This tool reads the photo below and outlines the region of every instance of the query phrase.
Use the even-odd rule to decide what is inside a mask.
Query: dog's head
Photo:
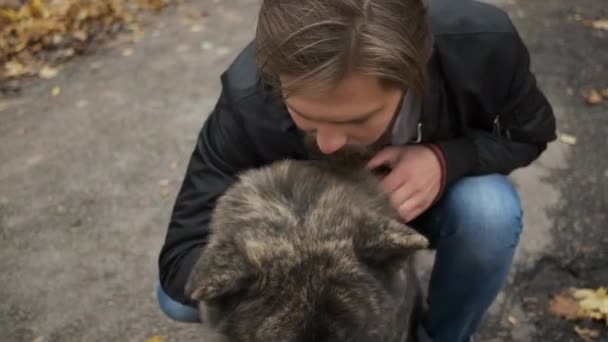
[[[203,321],[231,341],[284,341],[289,342],[320,341],[386,341],[387,325],[408,280],[400,272],[404,262],[412,252],[427,247],[428,242],[423,236],[396,220],[367,213],[363,209],[349,213],[348,218],[331,208],[315,208],[304,222],[278,214],[266,214],[266,219],[241,221],[241,229],[219,231],[212,235],[187,284],[186,291],[191,298],[204,303]],[[242,229],[255,224],[257,229]]]

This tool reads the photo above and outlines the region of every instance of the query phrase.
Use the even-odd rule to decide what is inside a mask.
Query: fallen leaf
[[[72,33],[72,36],[77,39],[83,42],[87,40],[88,36],[87,32],[83,30],[79,30],[81,31],[76,31]]]
[[[559,134],[559,140],[563,143],[570,145],[574,145],[577,143],[577,139],[575,136],[568,134],[564,133],[560,133],[562,134]]]
[[[150,337],[145,341],[148,342],[163,342],[163,340],[162,336],[156,335]]]
[[[43,336],[39,336],[35,338],[30,342],[42,342],[44,341],[44,337]]]
[[[122,55],[126,57],[128,57],[132,55],[133,55],[134,51],[133,48],[127,48],[123,50]]]
[[[178,163],[176,161],[172,161],[174,162],[171,162],[170,167],[170,169],[174,170],[177,169]]]
[[[170,195],[170,192],[168,188],[167,187],[163,187],[162,189],[161,187],[160,193],[161,197],[166,198]]]
[[[57,75],[59,71],[58,69],[48,66],[44,66],[39,72],[39,77],[43,79],[51,79],[57,76]]]
[[[61,88],[58,86],[56,86],[52,88],[52,95],[54,96],[58,96],[61,92]]]
[[[595,89],[592,89],[584,94],[585,103],[589,105],[596,105],[602,102],[603,101],[602,97],[599,92]]]
[[[202,32],[204,28],[202,25],[196,24],[192,26],[191,25],[190,30],[192,32]]]
[[[559,294],[554,296],[550,303],[549,310],[554,315],[565,318],[571,320],[580,318],[580,313],[581,309],[577,301],[564,294]]]
[[[88,101],[86,100],[79,100],[76,104],[77,108],[81,108],[80,109],[84,108],[88,106]]]
[[[586,317],[605,321],[608,326],[608,297],[607,288],[601,287],[595,290],[591,289],[574,289],[573,294],[574,298],[578,300],[578,304],[583,310],[583,315]]]
[[[27,68],[22,64],[16,61],[10,61],[6,63],[5,64],[5,75],[8,77],[18,77],[27,74],[28,72]]]
[[[216,51],[217,54],[220,55],[225,55],[229,53],[230,51],[230,49],[226,47],[218,47]]]
[[[592,339],[599,337],[599,331],[585,328],[582,328],[577,325],[574,328],[575,332],[586,342],[592,341]]]
[[[159,181],[159,185],[163,187],[165,187],[169,185],[170,181],[167,179],[163,179]]]
[[[166,0],[138,0],[138,2],[141,7],[150,9],[154,11],[159,11],[164,7],[168,5],[168,1]]]
[[[96,62],[92,62],[90,66],[92,70],[97,70],[102,68],[103,67],[103,63],[98,61]]]
[[[518,322],[516,318],[512,316],[508,316],[508,320],[510,324],[514,326],[518,324]]]
[[[213,48],[213,44],[211,42],[205,41],[201,43],[201,49],[206,51],[211,49]]]
[[[587,25],[595,29],[608,30],[608,19],[603,19],[601,20],[588,21],[587,24]]]

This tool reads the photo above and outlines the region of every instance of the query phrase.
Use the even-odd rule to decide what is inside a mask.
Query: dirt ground
[[[29,82],[21,90],[13,89],[0,98],[0,281],[0,341],[76,341],[143,341],[158,334],[165,341],[196,341],[197,326],[169,321],[158,309],[153,286],[157,276],[157,259],[173,203],[197,134],[219,93],[219,75],[252,36],[259,0],[183,1],[210,14],[200,25],[191,25],[178,5],[167,8],[146,28],[145,38],[134,44],[116,44],[96,48],[68,64],[55,79]],[[584,105],[581,92],[589,88],[608,88],[608,31],[588,28],[575,18],[608,19],[608,3],[604,0],[559,1],[555,0],[491,0],[508,11],[530,49],[538,81],[556,110],[559,130],[577,137],[575,146],[555,141],[536,163],[513,174],[525,207],[525,229],[510,278],[481,328],[477,341],[579,341],[572,324],[548,314],[546,305],[552,294],[568,286],[595,287],[608,284],[608,187],[608,159],[604,148],[608,129],[608,102],[595,106]],[[599,324],[578,323],[604,331],[598,341],[608,340],[607,329]],[[55,97],[52,88],[61,90]]]

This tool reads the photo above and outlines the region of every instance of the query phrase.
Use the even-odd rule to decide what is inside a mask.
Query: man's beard
[[[376,155],[381,150],[388,145],[386,134],[382,136],[375,142],[369,145],[354,145],[344,146],[337,151],[330,154],[325,154],[320,150],[316,141],[316,137],[312,134],[304,133],[304,141],[310,157],[312,159],[326,161],[337,167],[356,168],[364,168],[370,159]]]

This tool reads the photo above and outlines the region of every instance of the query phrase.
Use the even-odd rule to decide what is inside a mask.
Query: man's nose
[[[337,133],[337,132],[331,130],[327,130],[319,129],[316,136],[317,143],[321,152],[326,154],[330,154],[335,152],[341,148],[346,145],[347,139],[346,135]]]

